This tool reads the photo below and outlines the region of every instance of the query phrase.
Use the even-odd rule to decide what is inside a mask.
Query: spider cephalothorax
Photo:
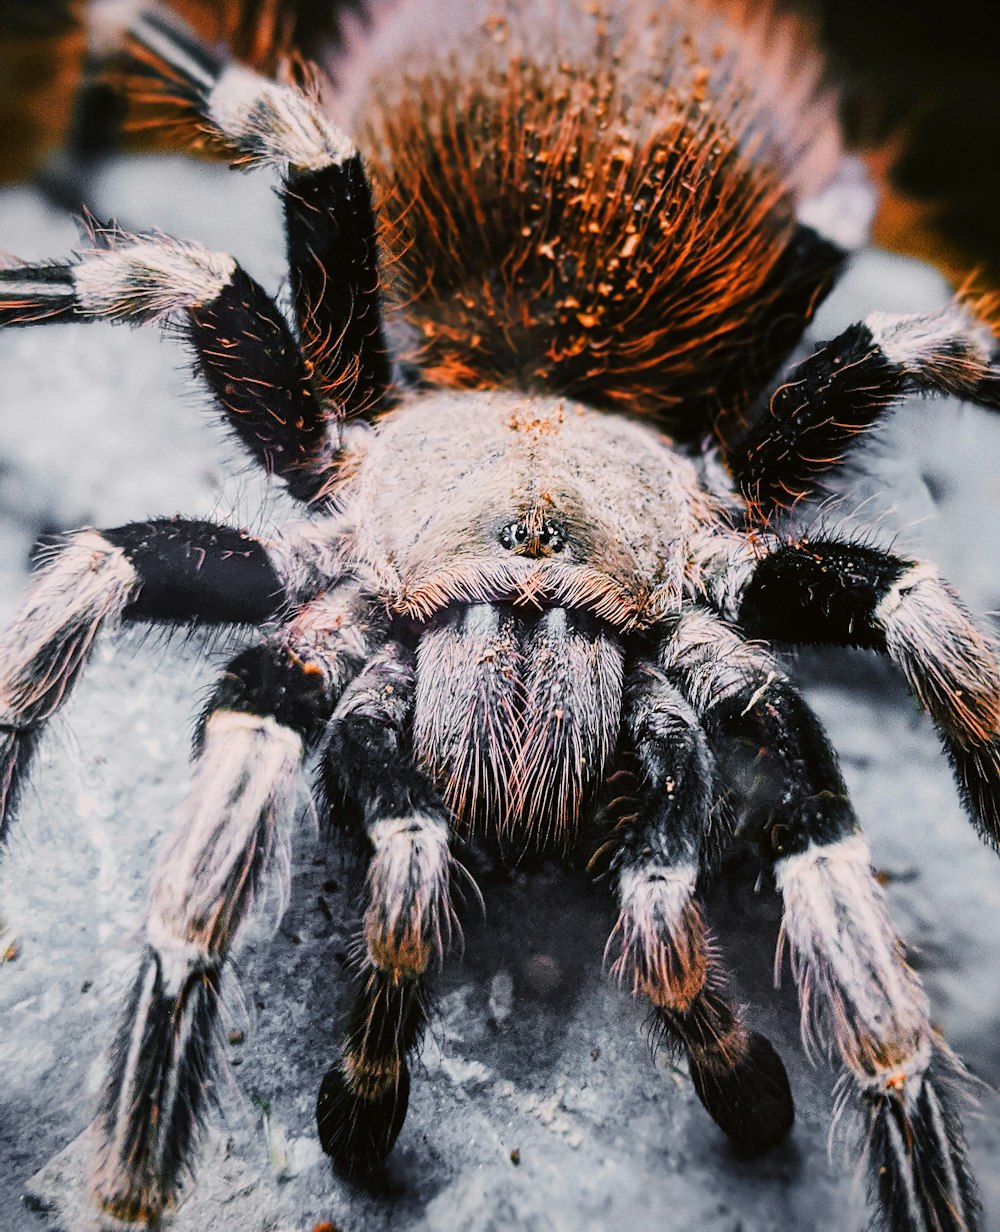
[[[538,12],[468,1],[386,10],[356,60],[336,64],[341,104],[380,178],[374,205],[363,155],[308,94],[223,62],[161,10],[140,12],[129,35],[148,98],[181,106],[240,159],[282,165],[294,325],[232,258],[167,238],[104,228],[70,261],[0,270],[0,325],[75,318],[181,322],[205,380],[241,441],[313,514],[268,538],[178,518],[74,534],[41,572],[0,647],[0,803],[7,823],[42,727],[66,696],[101,629],[124,620],[262,625],[264,637],[230,663],[199,726],[192,786],[156,874],[140,971],[123,1011],[96,1126],[98,1201],[124,1219],[157,1219],[190,1162],[211,1071],[221,975],[261,882],[282,862],[304,759],[315,753],[331,798],[350,797],[371,850],[356,999],[342,1052],[323,1080],[317,1110],[323,1148],[348,1168],[369,1169],[389,1152],[406,1116],[410,1056],[426,1023],[426,972],[451,935],[455,839],[484,836],[509,858],[597,843],[621,912],[609,946],[614,971],[651,1005],[659,1032],[685,1054],[699,1098],[721,1128],[746,1149],[763,1149],[785,1135],[794,1115],[783,1064],[734,1003],[700,903],[704,880],[735,843],[756,845],[784,899],[784,930],[808,1025],[831,1036],[866,1124],[874,1198],[894,1229],[972,1229],[978,1206],[950,1081],[962,1068],[931,1027],[925,996],[893,930],[834,753],[765,640],[862,645],[890,656],[937,724],[973,821],[991,843],[1000,840],[1000,674],[995,646],[932,567],[834,534],[778,533],[775,519],[905,392],[927,389],[999,405],[995,333],[966,303],[923,317],[870,316],[818,350],[769,396],[768,382],[867,224],[871,196],[854,163],[842,157],[811,59],[799,64],[789,27],[721,5],[547,4]],[[628,811],[594,841],[601,788],[624,765],[634,782]]]

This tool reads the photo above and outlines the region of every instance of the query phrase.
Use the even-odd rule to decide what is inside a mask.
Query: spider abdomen
[[[567,0],[529,11],[512,0],[393,5],[391,26],[369,36],[368,53],[340,72],[348,131],[358,132],[381,189],[382,240],[389,258],[390,330],[398,333],[400,350],[432,385],[455,388],[509,387],[568,394],[592,405],[652,414],[689,435],[723,401],[741,402],[750,386],[765,382],[795,338],[761,337],[777,295],[800,294],[806,304],[829,280],[838,258],[829,252],[812,268],[794,271],[795,200],[822,187],[836,166],[839,139],[830,99],[817,92],[818,65],[800,43],[800,31],[767,13],[703,3],[608,0],[586,6]]]

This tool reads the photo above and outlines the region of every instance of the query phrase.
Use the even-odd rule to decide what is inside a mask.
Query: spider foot
[[[6,727],[0,721],[0,840],[4,834],[8,823],[14,815],[20,793],[36,743],[38,734],[37,729]]]
[[[406,1062],[400,1062],[396,1075],[386,1083],[377,1086],[369,1081],[367,1085],[375,1088],[370,1095],[361,1087],[360,1076],[349,1072],[350,1067],[345,1058],[325,1074],[319,1092],[316,1111],[318,1132],[322,1148],[347,1175],[360,1176],[370,1172],[384,1161],[394,1145],[404,1122],[408,1105],[410,1079]]]
[[[923,1076],[899,1074],[864,1091],[869,1120],[863,1131],[869,1154],[868,1165],[873,1197],[877,1197],[884,1228],[897,1232],[975,1232],[980,1206],[976,1185],[968,1167],[965,1140],[956,1106],[961,1096],[952,1059],[937,1053]]]
[[[726,1066],[718,1054],[706,1057],[703,1063],[695,1054],[691,1055],[690,1072],[696,1092],[707,1112],[728,1137],[747,1155],[762,1153],[775,1145],[789,1132],[794,1120],[794,1104],[784,1065],[769,1041],[757,1032],[750,1032],[746,1040],[745,1052]]]
[[[948,750],[963,800],[977,828],[985,840],[995,847],[1000,847],[1000,737],[995,736],[987,742],[962,746],[954,742]]]

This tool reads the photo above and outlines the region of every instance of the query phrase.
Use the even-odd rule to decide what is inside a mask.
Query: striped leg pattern
[[[967,1164],[957,1093],[962,1067],[934,1032],[921,982],[905,961],[903,945],[892,926],[835,755],[820,724],[766,650],[748,644],[717,618],[700,612],[683,619],[664,656],[668,670],[696,702],[720,767],[720,781],[735,784],[748,805],[741,824],[774,863],[775,878],[784,902],[782,942],[789,950],[801,1000],[804,1042],[808,1048],[816,1039],[832,1039],[846,1068],[843,1101],[860,1110],[871,1186],[886,1226],[896,1232],[964,1232],[975,1227],[979,1201]]]
[[[765,555],[755,557],[733,613],[749,634],[797,643],[822,643],[868,647],[885,653],[901,667],[913,693],[937,725],[967,810],[981,835],[994,847],[1000,847],[1000,654],[995,638],[977,624],[957,595],[930,563],[904,559],[866,545],[802,537],[786,543],[774,541]]]
[[[351,141],[329,121],[314,96],[294,86],[276,83],[238,64],[221,60],[183,23],[163,9],[145,9],[137,15],[129,31],[130,46],[144,76],[145,91],[161,94],[166,123],[179,105],[189,114],[191,141],[202,140],[206,131],[231,151],[238,163],[268,164],[282,171],[288,259],[293,302],[301,343],[321,399],[341,417],[373,409],[389,385],[389,363],[382,322],[376,230],[371,189],[361,157]]]
[[[35,265],[19,263],[0,270],[0,327],[68,320],[140,323],[177,323],[194,353],[198,367],[232,431],[258,463],[284,480],[292,495],[305,501],[315,499],[329,478],[339,441],[313,388],[311,370],[281,311],[264,289],[228,255],[160,234],[133,234],[112,228],[95,231],[96,246],[78,253],[66,261]]]
[[[859,435],[877,424],[885,413],[913,393],[951,394],[993,409],[1000,409],[1000,349],[995,326],[976,314],[975,306],[958,300],[939,313],[896,315],[876,313],[853,325],[797,366],[773,395],[768,406],[733,452],[731,466],[739,485],[763,515],[811,493],[819,476],[841,461]]]
[[[328,776],[359,804],[372,851],[354,1002],[340,1059],[324,1076],[317,1103],[317,1123],[323,1149],[348,1173],[364,1173],[379,1164],[391,1150],[405,1118],[409,1089],[408,1055],[418,1044],[427,1018],[424,975],[434,959],[440,957],[456,925],[450,888],[457,866],[449,850],[450,832],[447,812],[426,776],[415,767],[404,739],[412,710],[414,685],[411,655],[391,641],[357,678],[338,706],[326,759]]]
[[[37,573],[12,624],[0,639],[0,839],[12,818],[32,755],[45,723],[66,700],[88,660],[99,632],[130,620],[260,624],[281,609],[286,591],[263,543],[240,531],[206,523],[174,519],[134,524],[104,531],[85,529],[69,535]]]
[[[280,904],[284,902],[292,825],[301,788],[300,768],[305,751],[318,737],[339,693],[367,651],[364,633],[353,620],[358,610],[357,596],[345,588],[301,613],[291,632],[246,651],[229,664],[199,728],[193,779],[178,826],[160,854],[154,876],[143,955],[135,981],[122,1009],[110,1054],[106,1085],[96,1121],[95,1191],[102,1208],[120,1219],[150,1221],[172,1205],[185,1177],[214,1086],[222,972],[261,888],[277,878]]]
[[[608,948],[621,947],[612,969],[637,994],[650,1000],[661,1035],[686,1054],[697,1095],[716,1123],[746,1153],[758,1153],[781,1139],[793,1124],[794,1108],[784,1065],[766,1038],[748,1029],[725,992],[726,980],[705,925],[695,886],[709,845],[714,765],[698,715],[658,669],[646,665],[630,680],[625,697],[626,722],[641,770],[636,812],[619,823],[612,862],[622,909]]]

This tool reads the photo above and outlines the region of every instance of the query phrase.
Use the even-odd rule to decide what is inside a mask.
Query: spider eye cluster
[[[528,536],[527,530],[523,523],[513,522],[504,526],[499,533],[499,540],[504,549],[512,549],[525,543]]]
[[[557,523],[544,519],[538,529],[531,530],[524,521],[513,521],[503,526],[497,535],[503,549],[512,550],[526,547],[528,551],[538,551],[559,552],[565,547],[566,535],[564,528]]]

